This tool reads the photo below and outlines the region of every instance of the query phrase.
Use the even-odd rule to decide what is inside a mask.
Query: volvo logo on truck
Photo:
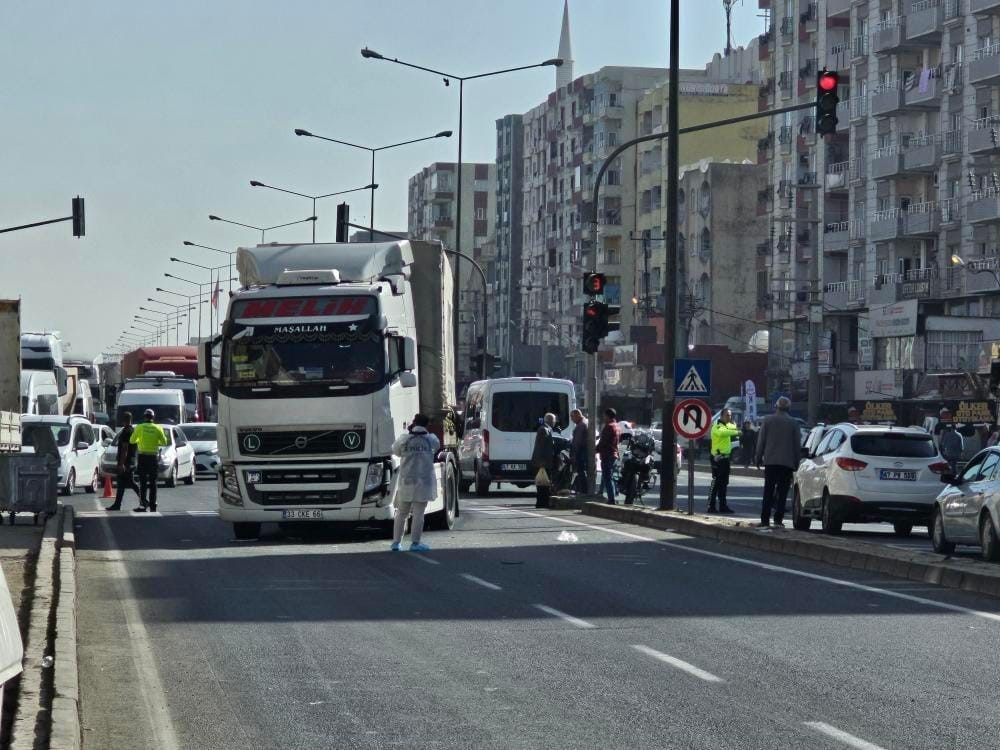
[[[354,432],[346,432],[343,437],[343,441],[345,448],[352,450],[356,450],[359,446],[361,442],[361,439],[358,433]]]
[[[261,440],[259,435],[250,433],[243,438],[243,446],[246,451],[252,453],[258,451],[261,446]]]

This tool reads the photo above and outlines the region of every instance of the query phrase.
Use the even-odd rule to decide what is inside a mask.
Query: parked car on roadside
[[[183,479],[184,483],[190,485],[194,483],[196,478],[196,468],[193,449],[184,434],[176,425],[161,424],[168,440],[168,445],[160,448],[158,459],[158,480],[164,482],[167,487],[175,487],[178,479]],[[111,445],[105,449],[100,468],[101,476],[110,476],[114,478],[117,472],[116,468],[118,447]]]
[[[55,439],[60,458],[60,465],[58,471],[58,483],[62,494],[69,495],[73,494],[77,486],[82,485],[88,493],[96,492],[99,486],[99,468],[102,455],[105,449],[95,432],[95,427],[82,416],[56,416],[24,415],[22,419],[22,426],[32,424],[44,424],[50,428]],[[31,441],[31,431],[22,429],[22,452],[34,452],[34,446]]]
[[[990,447],[975,455],[958,475],[943,475],[941,479],[946,485],[941,491],[937,498],[931,523],[931,539],[934,551],[945,555],[954,552],[956,544],[980,546],[982,558],[989,561],[1000,561],[1000,473],[1000,447]]]
[[[858,425],[842,423],[830,427],[814,451],[801,462],[795,475],[792,514],[794,528],[807,531],[813,519],[820,519],[825,533],[838,533],[844,523],[891,522],[897,535],[907,537],[915,526],[929,526],[940,486],[940,477],[949,470],[930,435],[922,429]]]
[[[217,424],[208,422],[185,423],[178,426],[188,440],[194,452],[196,471],[200,473],[214,474],[218,472],[221,463],[218,457],[217,436]]]

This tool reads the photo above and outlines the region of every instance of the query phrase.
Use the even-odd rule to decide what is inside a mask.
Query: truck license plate
[[[323,520],[323,511],[318,509],[302,509],[300,510],[282,510],[282,516],[283,520]]]
[[[891,480],[916,481],[916,471],[880,469],[879,478],[882,480]]]
[[[501,465],[501,471],[508,472],[521,471],[525,471],[527,468],[527,464],[523,463],[506,463]]]

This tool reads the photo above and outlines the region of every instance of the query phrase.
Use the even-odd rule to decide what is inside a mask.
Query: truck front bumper
[[[366,462],[321,465],[311,464],[224,464],[219,476],[220,516],[223,520],[234,522],[324,521],[335,522],[384,521],[393,519],[387,459],[374,459]]]

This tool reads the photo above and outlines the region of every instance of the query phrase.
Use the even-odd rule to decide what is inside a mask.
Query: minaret
[[[571,83],[574,78],[573,61],[571,45],[568,4],[568,0],[564,0],[564,7],[558,51],[557,57],[563,60],[562,66],[556,68],[556,86],[557,90]]]

